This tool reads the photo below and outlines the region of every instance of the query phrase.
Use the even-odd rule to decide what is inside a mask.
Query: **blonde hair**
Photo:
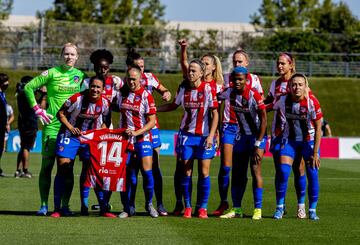
[[[300,73],[294,73],[291,77],[289,81],[289,88],[293,87],[292,86],[293,80],[298,77],[303,78],[305,81],[305,97],[309,98],[309,93],[310,89],[308,80],[306,76],[304,74]]]
[[[62,56],[64,52],[67,47],[71,47],[75,49],[77,53],[78,54],[79,54],[77,46],[75,44],[68,42],[69,43],[65,43],[62,48],[61,52],[61,56]]]
[[[236,50],[233,54],[232,59],[233,61],[234,59],[236,54],[241,54],[245,57],[248,62],[250,61],[249,55],[247,54],[245,50],[241,49]]]
[[[206,54],[201,57],[201,61],[204,57],[209,57],[213,62],[214,66],[215,64],[215,69],[212,74],[213,78],[218,85],[223,85],[224,83],[222,67],[220,59],[216,56],[214,55]]]

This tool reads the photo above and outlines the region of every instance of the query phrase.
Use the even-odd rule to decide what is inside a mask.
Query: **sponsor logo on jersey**
[[[73,79],[75,83],[78,83],[80,81],[79,76],[74,76],[74,78]]]

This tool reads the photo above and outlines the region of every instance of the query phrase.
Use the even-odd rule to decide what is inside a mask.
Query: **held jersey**
[[[66,69],[64,64],[50,69],[43,72],[38,76],[31,80],[24,88],[25,93],[28,99],[30,106],[33,107],[37,104],[36,99],[34,94],[37,89],[43,86],[45,86],[47,90],[47,102],[48,104],[47,113],[53,115],[53,119],[52,119],[50,124],[46,125],[43,130],[43,134],[45,133],[49,135],[56,136],[60,127],[60,121],[56,118],[56,114],[67,98],[80,91],[80,87],[81,83],[85,76],[83,72],[75,68]]]
[[[62,108],[65,110],[67,117],[68,122],[73,126],[78,128],[82,131],[85,131],[93,129],[99,129],[104,121],[105,117],[108,117],[110,104],[107,98],[101,96],[99,100],[92,104],[89,100],[89,89],[82,92],[75,94],[66,100]],[[65,132],[65,136],[72,136],[71,132],[63,124],[60,129],[60,132]]]
[[[313,94],[309,94],[309,98],[305,98],[298,102],[293,101],[292,96],[289,94],[280,97],[274,106],[274,109],[277,114],[273,115],[280,119],[282,121],[278,123],[282,128],[273,129],[273,131],[285,138],[297,141],[310,141],[314,140],[315,134],[314,122],[322,118],[323,116],[320,105],[318,101]]]
[[[230,108],[236,117],[239,127],[239,133],[242,135],[253,135],[258,136],[259,134],[261,122],[258,114],[258,110],[264,110],[265,106],[261,95],[255,90],[251,89],[246,85],[244,89],[240,94],[235,88],[228,87],[223,93],[219,95],[219,98],[224,99],[229,102]]]
[[[123,80],[119,77],[115,75],[108,75],[105,80],[105,84],[104,88],[103,93],[107,99],[111,102],[112,102],[114,98],[115,98],[117,93],[124,84]],[[82,83],[81,87],[81,91],[83,91],[87,89],[89,89],[90,78],[86,78]]]
[[[151,94],[142,87],[140,89],[134,92],[130,92],[126,95],[119,92],[117,98],[117,105],[120,110],[120,115],[119,128],[122,128],[134,130],[138,130],[142,128],[146,125],[148,115],[156,114],[156,108],[154,100]],[[136,139],[131,139],[131,143],[139,142],[144,141],[151,141],[151,132],[147,132],[142,135],[137,136]]]
[[[218,108],[218,103],[216,95],[214,90],[210,87],[211,86],[202,80],[198,88],[192,88],[186,85],[180,85],[177,92],[174,103],[183,107],[184,111],[180,127],[180,129],[186,132],[202,136],[207,136],[210,130],[209,113],[211,113],[210,109]]]
[[[126,165],[127,157],[128,137],[124,129],[117,129],[113,130],[109,129],[103,129],[99,130],[93,130],[85,132],[82,136],[79,137],[81,143],[89,145],[90,151],[90,161],[91,163],[88,169],[84,186],[94,188],[99,188],[103,190],[120,192],[126,191]]]
[[[256,91],[262,96],[264,94],[260,78],[257,75],[249,73],[247,76],[247,85],[252,89]],[[228,123],[235,124],[237,123],[235,113],[230,109],[230,105],[229,101],[225,100],[224,102],[225,106],[224,105],[223,119],[223,123]],[[230,81],[230,79],[231,73],[228,73],[224,75],[224,88],[233,87],[232,81]]]

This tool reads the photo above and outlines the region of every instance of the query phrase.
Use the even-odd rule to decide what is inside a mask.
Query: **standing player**
[[[145,208],[151,217],[155,218],[159,215],[157,211],[153,206],[152,201],[154,189],[154,181],[152,169],[153,159],[153,153],[151,129],[155,126],[156,120],[156,109],[154,100],[151,94],[141,86],[141,77],[142,73],[140,68],[136,66],[128,68],[126,79],[126,86],[123,87],[118,94],[117,99],[116,109],[120,110],[120,118],[119,127],[126,129],[127,134],[130,136],[130,144],[133,144],[133,156],[136,155],[136,159],[140,164],[143,177],[143,187],[145,195]],[[129,177],[127,180],[127,195],[121,195],[124,206],[124,212],[120,214],[119,218],[125,218],[132,214],[129,205],[128,195],[130,179]]]
[[[233,208],[227,213],[219,217],[226,218],[243,217],[241,206],[242,199],[246,189],[248,164],[250,159],[254,204],[255,207],[252,219],[259,220],[262,216],[261,212],[262,204],[263,182],[261,172],[261,163],[266,143],[266,109],[260,94],[246,85],[248,72],[246,68],[242,67],[235,67],[230,78],[233,83],[233,87],[226,89],[219,97],[230,102],[231,111],[235,113],[237,119],[239,130],[234,146],[234,159],[236,160],[233,164],[231,190],[233,204]]]
[[[204,81],[209,84],[216,94],[222,92],[224,88],[224,82],[221,63],[218,57],[210,54],[206,54],[201,57],[201,60],[205,66]],[[181,176],[181,163],[178,158],[176,168],[174,176],[174,183],[176,199],[176,204],[175,208],[173,212],[174,215],[180,215],[183,209],[181,186],[180,180]],[[184,39],[178,41],[181,48],[181,59],[180,61],[184,77],[187,77],[189,67],[187,53],[188,42]],[[216,132],[216,145],[220,144],[218,129]]]
[[[319,151],[321,136],[321,122],[322,114],[319,102],[312,93],[309,93],[308,80],[303,74],[297,73],[290,78],[289,83],[290,93],[281,97],[274,105],[275,115],[281,118],[284,123],[284,127],[280,151],[280,165],[276,170],[279,177],[276,187],[276,199],[277,207],[273,217],[276,219],[282,219],[284,211],[284,202],[286,194],[288,178],[290,174],[292,165],[298,168],[302,158],[305,160],[308,183],[309,209],[309,218],[313,220],[318,220],[319,218],[316,214],[316,208],[318,200],[319,189],[318,174],[318,170],[320,166]]]
[[[24,90],[30,105],[41,122],[45,125],[42,132],[42,161],[39,179],[39,187],[41,203],[40,209],[37,213],[37,215],[43,216],[47,215],[48,209],[48,199],[51,182],[51,174],[55,159],[55,141],[60,127],[60,123],[57,118],[53,118],[67,98],[80,91],[80,85],[85,75],[83,72],[75,68],[75,64],[78,59],[78,54],[77,47],[71,43],[67,43],[62,47],[61,55],[63,58],[64,64],[55,67],[45,71],[41,75],[36,77],[25,86]],[[37,103],[35,97],[34,92],[42,86],[46,86],[48,106],[47,110],[42,109]]]
[[[153,157],[153,165],[152,169],[154,180],[154,189],[157,202],[157,209],[158,213],[162,216],[167,216],[168,213],[164,206],[163,201],[163,185],[162,174],[161,172],[159,158],[161,143],[159,132],[159,123],[156,117],[156,125],[151,130],[152,137]],[[144,59],[140,54],[131,49],[128,54],[126,62],[127,66],[130,67],[134,65],[138,66],[141,70],[142,73],[140,82],[143,87],[150,93],[152,94],[154,90],[161,94],[163,101],[170,101],[171,97],[170,91],[162,84],[154,74],[145,72],[145,68]],[[134,215],[135,213],[135,198],[137,182],[137,177],[139,169],[140,168],[130,169],[131,188],[130,186],[130,200],[131,214]]]
[[[223,115],[221,135],[221,165],[219,170],[218,179],[219,192],[221,200],[219,207],[212,213],[216,216],[219,216],[223,214],[225,210],[227,210],[229,206],[227,199],[229,183],[230,179],[230,173],[232,165],[233,153],[233,148],[235,140],[235,137],[238,131],[237,119],[234,112],[230,109],[230,101],[226,100],[224,102],[224,110]],[[233,67],[243,67],[247,68],[249,64],[249,56],[245,51],[240,49],[235,51],[232,57]],[[255,90],[263,97],[263,91],[260,78],[256,75],[249,73],[247,75],[247,85],[251,88]],[[233,86],[230,77],[230,73],[224,75],[225,88]]]
[[[6,129],[7,121],[7,115],[6,110],[7,102],[5,97],[5,93],[4,93],[7,88],[9,84],[9,78],[6,74],[2,73],[0,73],[0,161],[2,156],[4,147],[4,141]],[[0,177],[4,177],[6,175],[4,175],[0,164]]]
[[[93,65],[93,69],[97,77],[101,77],[105,81],[105,85],[103,93],[108,100],[112,102],[116,96],[116,95],[119,90],[124,84],[121,78],[115,75],[110,74],[111,65],[113,62],[113,56],[111,52],[105,49],[98,49],[91,53],[90,60]],[[89,194],[88,189],[84,189],[84,183],[89,162],[83,160],[83,165],[80,178],[80,191],[82,210],[83,215],[88,215],[88,204],[86,200],[88,200]],[[90,78],[85,78],[82,84],[81,91],[89,88],[89,84]],[[107,118],[106,127],[113,128],[111,121],[111,110]],[[97,192],[97,189],[94,190],[99,199],[105,198],[99,195],[105,194],[110,195],[110,193],[102,192]],[[99,205],[93,205],[92,208],[95,208]],[[110,196],[107,196],[106,199],[110,199]]]
[[[277,66],[278,72],[281,76],[276,80],[272,81],[269,91],[268,95],[264,101],[266,105],[268,111],[271,110],[275,102],[283,95],[289,93],[288,82],[293,74],[295,74],[295,59],[290,53],[284,52],[279,55],[277,62]],[[284,129],[284,122],[280,119],[280,114],[276,113],[272,123],[272,136],[270,150],[273,156],[275,167],[276,168],[275,185],[277,185],[281,176],[278,176],[280,172],[278,168],[280,165],[280,149],[282,138],[282,132]],[[305,164],[303,160],[302,160],[299,166],[293,165],[294,178],[294,182],[297,195],[298,203],[297,218],[306,218],[305,205],[306,187]],[[284,211],[285,209],[285,202],[284,204]]]
[[[201,60],[195,59],[190,62],[188,72],[188,80],[180,85],[174,103],[162,105],[158,107],[158,111],[164,112],[174,110],[180,105],[184,108],[184,113],[180,127],[180,144],[178,147],[178,154],[180,154],[181,164],[182,168],[181,185],[185,203],[184,218],[192,218],[191,192],[191,179],[194,159],[198,159],[198,167],[199,171],[197,207],[199,207],[197,214],[199,218],[208,218],[207,211],[207,205],[210,192],[210,178],[209,174],[211,161],[215,154],[215,148],[214,139],[218,123],[218,105],[215,92],[210,85],[202,80],[205,71],[205,67]],[[212,122],[209,121],[209,114],[211,114]]]
[[[73,165],[76,156],[79,152],[83,160],[89,161],[90,157],[88,148],[80,143],[79,137],[83,131],[106,127],[104,120],[109,114],[109,101],[102,95],[104,87],[104,80],[100,77],[90,77],[89,89],[75,94],[65,101],[65,102],[58,112],[57,117],[62,124],[57,137],[56,144],[57,168],[54,184],[54,213],[50,216],[57,218],[63,215],[67,215],[69,196],[64,196],[68,193],[71,195],[73,187]],[[107,212],[103,204],[100,214],[106,217],[117,217]]]

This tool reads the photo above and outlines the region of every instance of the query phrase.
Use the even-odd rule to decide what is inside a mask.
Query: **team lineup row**
[[[119,128],[124,129],[120,132],[128,139],[130,152],[126,168],[126,191],[120,192],[124,210],[118,217],[123,218],[135,215],[135,195],[138,173],[141,169],[145,199],[145,208],[151,217],[168,214],[162,202],[162,179],[159,163],[160,141],[156,113],[171,111],[180,106],[184,109],[176,145],[177,161],[174,178],[176,199],[174,214],[189,218],[194,215],[200,218],[208,218],[207,207],[210,190],[209,169],[218,144],[221,150],[221,164],[218,179],[220,197],[221,201],[219,207],[213,214],[222,218],[242,217],[241,201],[246,188],[248,164],[251,170],[254,201],[253,220],[261,219],[263,184],[261,173],[261,165],[266,139],[267,111],[274,111],[271,148],[276,170],[275,182],[276,194],[276,208],[273,218],[281,219],[285,210],[285,198],[288,179],[292,168],[295,176],[295,185],[298,201],[298,218],[306,218],[305,205],[306,175],[308,179],[309,218],[313,220],[319,219],[316,212],[319,191],[318,170],[320,166],[319,153],[322,114],[319,103],[309,88],[308,80],[304,75],[295,72],[295,60],[290,53],[280,53],[277,64],[280,77],[272,82],[269,92],[265,99],[259,77],[248,72],[249,57],[244,50],[236,50],[233,55],[233,71],[223,76],[220,61],[216,56],[207,54],[188,63],[186,54],[187,42],[180,39],[181,53],[181,64],[185,79],[180,85],[173,101],[170,93],[153,74],[144,72],[144,59],[137,53],[131,50],[126,61],[128,69],[124,80],[108,73],[114,57],[108,50],[95,50],[89,58],[94,65],[95,76],[87,79],[84,73],[74,68],[78,55],[76,46],[70,43],[64,45],[62,52],[64,64],[47,70],[27,84],[24,89],[26,95],[36,114],[45,125],[43,131],[42,165],[39,177],[39,185],[41,205],[38,215],[47,215],[49,191],[51,183],[51,172],[56,158],[57,164],[57,171],[54,183],[54,211],[51,217],[57,217],[73,215],[69,208],[69,202],[74,182],[73,169],[74,160],[78,152],[83,163],[80,183],[85,183],[91,160],[87,145],[80,142],[83,131],[111,127],[111,110],[120,112]],[[109,200],[112,192],[107,188],[94,188],[100,207],[100,214],[106,217],[117,217],[109,211]],[[194,159],[198,160],[199,168],[198,191],[194,214],[191,201],[191,179]],[[46,111],[39,106],[35,100],[34,91],[42,86],[46,86],[48,106]],[[88,215],[89,185],[81,184],[81,214]],[[152,96],[152,91],[158,91],[168,103],[157,107]],[[231,183],[231,196],[233,205],[230,209],[227,196],[230,183],[230,172],[232,172]],[[119,154],[107,152],[115,163],[120,161],[115,158],[122,158]],[[224,107],[221,123],[219,113],[222,103]],[[152,205],[152,199],[155,192],[157,208]],[[103,183],[103,187],[110,185]]]

